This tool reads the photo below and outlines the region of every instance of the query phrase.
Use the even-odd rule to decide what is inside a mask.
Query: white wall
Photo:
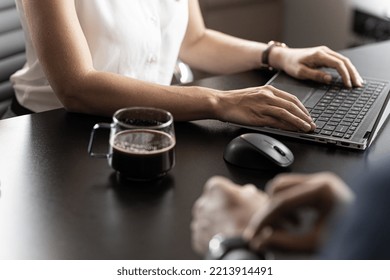
[[[352,11],[351,0],[284,0],[284,18],[283,39],[290,47],[306,47],[320,45],[326,45],[336,50],[347,48],[349,42],[352,19]],[[372,0],[366,0],[371,2]]]

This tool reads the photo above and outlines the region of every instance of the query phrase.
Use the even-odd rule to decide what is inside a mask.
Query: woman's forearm
[[[181,59],[192,67],[201,70],[216,74],[227,74],[245,71],[255,69],[261,67],[261,59],[263,51],[267,48],[267,44],[237,38],[217,31],[206,29],[202,37],[199,38],[196,43],[187,48],[182,50],[181,55]]]
[[[156,84],[142,81],[126,77],[113,73],[103,72],[93,70],[80,77],[68,84],[57,85],[57,95],[67,110],[71,111],[108,116],[113,114],[117,109],[130,106],[149,106],[162,108],[171,112],[174,116],[176,120],[181,121],[210,118],[217,118],[216,113],[216,106],[218,102],[219,92],[211,89],[196,87],[166,86]]]

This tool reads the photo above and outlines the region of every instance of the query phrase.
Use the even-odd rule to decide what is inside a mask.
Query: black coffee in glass
[[[111,166],[119,173],[121,177],[130,180],[152,180],[163,176],[175,165],[175,156],[174,154],[175,140],[173,136],[167,133],[160,131],[144,129],[136,129],[122,131],[113,136],[110,142],[112,149],[111,160]]]

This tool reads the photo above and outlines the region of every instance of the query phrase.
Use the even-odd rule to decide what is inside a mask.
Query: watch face
[[[211,259],[222,259],[229,251],[241,248],[243,249],[247,249],[249,248],[247,243],[241,236],[237,237],[225,237],[221,235],[217,234],[219,235],[216,235],[211,239],[209,243],[209,247],[208,258]]]
[[[209,245],[209,250],[208,254],[211,260],[212,259],[221,259],[225,252],[225,248],[222,243],[222,242],[224,239],[225,238],[220,235],[216,235],[210,240]]]

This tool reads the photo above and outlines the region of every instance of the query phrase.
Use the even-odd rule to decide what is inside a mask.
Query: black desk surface
[[[0,121],[0,192],[0,259],[198,259],[197,255],[192,251],[190,241],[191,206],[201,193],[204,182],[212,175],[224,175],[239,183],[254,183],[260,188],[274,175],[266,172],[254,172],[228,166],[222,157],[225,146],[231,139],[247,131],[216,121],[201,121],[175,124],[177,140],[176,166],[164,180],[148,187],[119,185],[112,170],[104,159],[89,158],[87,148],[91,127],[97,122],[110,120],[90,116],[67,113],[63,109]],[[372,163],[390,155],[390,127],[387,125],[370,148],[364,152],[354,151],[279,137],[295,154],[295,161],[292,167],[292,172],[314,172],[327,170],[336,172],[349,183],[353,176],[370,167]],[[390,41],[345,51],[363,75],[381,78],[390,79]],[[230,76],[215,77],[199,81],[194,84],[215,88],[228,89],[264,84],[269,77],[269,72],[254,71]],[[100,137],[97,144],[103,149],[107,147],[107,138]]]

